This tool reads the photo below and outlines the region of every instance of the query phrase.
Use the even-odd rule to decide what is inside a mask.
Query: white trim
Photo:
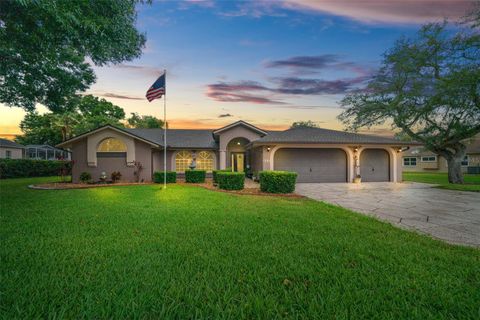
[[[250,129],[254,131],[259,132],[265,135],[269,134],[268,133],[242,120],[240,120],[238,121],[226,126],[213,131],[214,136],[215,135],[222,132],[237,126],[241,125],[245,126]]]
[[[417,166],[417,157],[413,156],[404,156],[406,157],[402,157],[402,166],[405,167],[413,167]],[[406,160],[404,159],[410,159],[409,163],[410,162],[411,164],[411,159],[415,159],[415,165],[410,164],[406,165],[405,165],[404,161]]]
[[[437,162],[438,159],[436,155],[430,155],[428,156],[421,156],[420,158],[421,162],[428,163],[432,163]],[[434,158],[434,160],[424,160],[424,158]]]
[[[58,144],[54,147],[58,147],[67,146],[71,144],[71,143],[83,138],[107,129],[110,129],[118,132],[130,137],[141,141],[151,145],[154,146],[161,146],[148,140],[142,138],[138,136],[117,128],[113,126],[109,125],[105,126],[101,127],[91,131],[85,133]]]
[[[217,155],[215,151],[216,150],[208,149],[183,149],[181,150],[176,150],[172,153],[171,160],[171,171],[173,171],[179,173],[184,173],[184,171],[177,171],[176,168],[176,155],[180,152],[185,151],[189,151],[191,154],[195,150],[195,153],[199,154],[198,153],[203,151],[210,152],[213,156],[213,170],[217,170],[218,169],[217,164],[218,166],[217,159]],[[207,171],[208,174],[212,171]]]
[[[376,146],[377,145],[373,146],[362,147],[358,149],[358,156],[359,162],[361,158],[361,154],[364,150],[371,149],[381,149],[386,151],[389,155],[389,162],[390,182],[398,182],[397,168],[397,153],[395,150],[396,147],[386,147]],[[361,171],[360,174],[361,176]]]

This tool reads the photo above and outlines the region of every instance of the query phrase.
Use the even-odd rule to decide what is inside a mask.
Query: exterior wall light
[[[271,148],[269,147],[267,147],[267,151],[270,152]]]

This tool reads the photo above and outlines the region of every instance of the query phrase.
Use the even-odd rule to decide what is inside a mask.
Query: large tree
[[[66,103],[66,111],[59,113],[51,113],[39,114],[36,112],[29,112],[22,121],[20,125],[23,135],[16,138],[17,142],[23,144],[41,144],[45,143],[54,145],[66,140],[74,136],[107,124],[122,127],[125,116],[125,112],[122,108],[102,99],[89,95],[85,96],[72,98]]]
[[[0,5],[0,103],[23,108],[28,111],[33,111],[37,103],[43,104],[53,111],[63,111],[67,99],[79,92],[86,90],[96,79],[89,61],[96,65],[103,65],[107,63],[117,63],[139,57],[145,42],[145,36],[137,31],[135,7],[139,0],[108,0],[96,1],[78,0],[74,1],[68,0],[1,0]]]
[[[348,95],[341,101],[345,109],[339,117],[349,128],[355,130],[361,127],[369,127],[391,121],[393,126],[415,140],[424,144],[427,149],[445,158],[448,163],[448,178],[450,183],[463,183],[461,168],[461,162],[464,157],[466,149],[465,141],[480,132],[480,35],[475,27],[464,28],[456,33],[444,23],[442,24],[430,24],[422,27],[415,38],[404,38],[397,41],[392,49],[385,54],[381,68],[369,82],[365,89]]]

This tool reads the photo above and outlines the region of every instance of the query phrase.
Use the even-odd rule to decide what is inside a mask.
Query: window
[[[98,144],[97,152],[126,152],[127,148],[124,142],[118,139],[114,138],[107,138],[100,142],[99,146]]]
[[[11,158],[11,150],[6,150],[6,158],[9,159]]]
[[[176,171],[179,172],[183,172],[188,169],[189,169],[189,165],[191,164],[193,158],[192,157],[192,153],[189,151],[181,151],[176,154],[175,159],[175,163]]]
[[[468,166],[469,164],[469,160],[468,156],[469,155],[465,156],[461,163],[462,166]]]
[[[415,157],[405,157],[404,159],[403,157],[403,162],[404,166],[416,166],[417,158]]]
[[[197,169],[201,170],[205,170],[208,172],[210,172],[214,170],[214,155],[212,152],[206,151],[202,151],[198,153],[196,158],[197,162]]]
[[[437,157],[435,156],[423,156],[421,159],[422,162],[435,162],[437,159]]]

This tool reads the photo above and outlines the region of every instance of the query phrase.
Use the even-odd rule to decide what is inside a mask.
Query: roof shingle
[[[19,148],[23,149],[24,147],[24,146],[13,141],[8,140],[6,139],[0,138],[0,147],[15,148]]]
[[[192,148],[213,149],[219,147],[213,136],[211,129],[204,130],[196,129],[167,129],[167,146],[173,148]],[[163,129],[124,129],[127,131],[142,138],[163,146]]]
[[[254,144],[265,143],[308,143],[331,144],[337,143],[342,144],[384,144],[407,145],[418,144],[416,143],[400,141],[393,138],[362,134],[353,133],[333,130],[320,128],[293,128],[283,131],[272,131],[266,136],[255,141]]]

